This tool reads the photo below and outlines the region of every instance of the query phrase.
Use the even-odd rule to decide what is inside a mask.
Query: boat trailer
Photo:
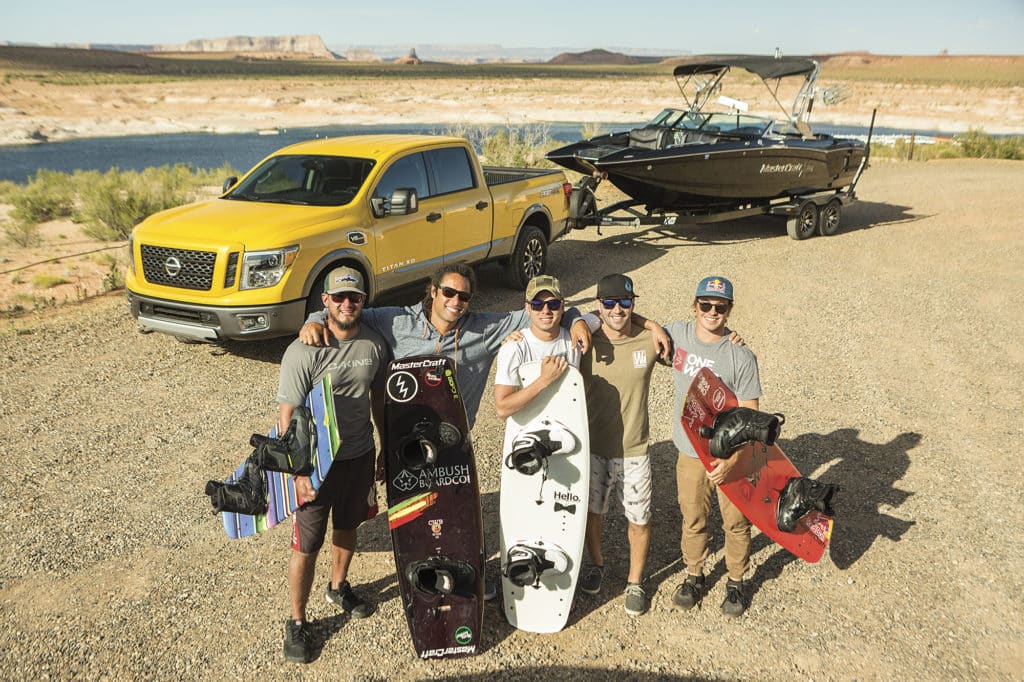
[[[597,208],[596,189],[603,179],[599,174],[584,176],[573,186],[569,199],[568,227],[576,230],[596,225],[599,234],[604,226],[635,228],[650,226],[668,227],[710,224],[761,215],[781,216],[785,218],[787,234],[798,241],[816,235],[831,236],[839,231],[843,207],[857,200],[855,188],[868,163],[875,116],[873,111],[864,156],[849,187],[757,201],[739,201],[735,204],[680,210],[667,210],[645,205],[633,199],[620,201],[601,209]]]

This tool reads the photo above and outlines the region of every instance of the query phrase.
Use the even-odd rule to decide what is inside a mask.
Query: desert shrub
[[[133,227],[146,217],[159,211],[186,203],[192,196],[194,179],[191,169],[187,166],[180,164],[173,167],[148,168],[141,172],[130,171],[122,172],[115,168],[104,174],[94,176],[83,174],[79,190],[81,202],[80,216],[84,232],[95,239],[110,240],[127,239]]]
[[[58,275],[48,274],[38,274],[32,278],[31,283],[34,288],[41,289],[51,288],[59,285],[68,283],[68,280]]]
[[[584,123],[581,127],[581,139],[589,139],[596,136],[601,135],[605,132],[600,124],[591,122],[592,123]]]
[[[12,218],[26,222],[39,223],[71,216],[75,206],[75,195],[74,186],[68,174],[47,170],[39,170],[20,192],[15,192],[12,197],[14,208],[11,213]]]
[[[18,184],[11,181],[8,181],[0,181],[0,203],[9,204],[13,202],[13,197],[22,191],[22,187]]]
[[[38,223],[28,222],[15,218],[4,222],[2,228],[7,240],[11,243],[21,247],[28,247],[35,246],[41,243],[41,237]]]
[[[482,142],[480,150],[482,159],[491,165],[502,166],[530,166],[551,165],[543,156],[561,144],[551,138],[549,126],[539,125],[514,126],[510,125],[490,133]]]

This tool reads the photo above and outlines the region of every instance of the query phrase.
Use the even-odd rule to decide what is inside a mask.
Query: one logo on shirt
[[[673,360],[673,368],[677,371],[682,373],[692,378],[695,377],[699,370],[703,367],[712,368],[715,364],[714,360],[706,359],[700,357],[696,355],[687,353],[683,348],[677,348]]]
[[[389,398],[394,402],[403,403],[407,402],[417,395],[418,391],[418,384],[414,375],[409,372],[403,371],[393,373],[389,376],[386,387],[386,391]]]
[[[632,352],[634,369],[635,368],[645,369],[647,366],[647,353],[644,349]]]

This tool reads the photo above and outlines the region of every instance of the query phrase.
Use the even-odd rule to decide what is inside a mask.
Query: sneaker
[[[686,580],[677,587],[672,599],[674,605],[683,610],[688,610],[692,608],[699,602],[704,586],[704,575],[696,576],[688,574]]]
[[[579,582],[579,588],[583,591],[589,594],[598,594],[601,590],[605,569],[603,566],[590,565],[584,571]]]
[[[643,614],[647,609],[647,599],[646,594],[641,585],[634,583],[628,583],[625,590],[625,602],[624,607],[627,614],[631,616],[637,616]]]
[[[352,591],[351,586],[347,580],[341,583],[337,589],[332,589],[330,581],[327,586],[326,597],[327,601],[334,604],[354,618],[364,618],[370,615],[370,609],[368,605]]]
[[[745,612],[746,608],[745,598],[743,594],[743,585],[742,581],[734,581],[730,578],[727,582],[727,592],[726,597],[721,606],[722,613],[727,616],[735,618],[740,616]]]
[[[306,622],[298,623],[291,619],[287,619],[285,627],[284,648],[284,656],[286,661],[296,663],[309,663],[311,650],[309,628]]]
[[[483,599],[486,601],[491,601],[495,599],[497,595],[497,586],[496,581],[491,572],[485,569],[484,580],[484,586]]]

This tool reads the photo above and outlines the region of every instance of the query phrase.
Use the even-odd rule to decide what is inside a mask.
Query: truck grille
[[[151,283],[194,290],[210,290],[212,286],[212,278],[217,252],[199,251],[159,247],[142,244],[141,249],[143,272],[146,280]]]

